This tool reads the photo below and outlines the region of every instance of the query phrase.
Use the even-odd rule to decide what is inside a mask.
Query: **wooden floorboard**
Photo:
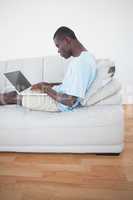
[[[133,200],[133,105],[124,105],[125,121],[125,148],[123,152],[120,156],[106,155],[82,154],[55,154],[11,153],[0,153],[0,200],[120,200]]]

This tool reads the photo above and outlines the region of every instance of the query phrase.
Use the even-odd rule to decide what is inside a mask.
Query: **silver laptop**
[[[12,72],[4,73],[5,76],[14,87],[17,93],[21,95],[48,95],[45,93],[43,93],[39,92],[41,93],[34,91],[34,93],[31,89],[31,85],[32,86],[30,82],[27,79],[22,73],[21,71],[14,71]]]

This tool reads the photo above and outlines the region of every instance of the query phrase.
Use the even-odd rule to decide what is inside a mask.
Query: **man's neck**
[[[73,45],[72,48],[72,55],[73,57],[77,57],[81,55],[80,54],[84,51],[88,51],[87,50],[78,40],[75,40],[72,45]]]

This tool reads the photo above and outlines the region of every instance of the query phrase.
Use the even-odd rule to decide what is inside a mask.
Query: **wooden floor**
[[[0,153],[0,200],[133,200],[133,105],[131,106],[124,106],[125,114],[125,149],[123,153],[119,156],[103,156],[88,154],[34,154],[12,153]]]

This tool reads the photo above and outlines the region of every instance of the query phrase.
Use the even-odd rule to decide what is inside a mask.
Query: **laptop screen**
[[[4,74],[6,77],[16,89],[18,92],[22,92],[23,91],[26,89],[28,89],[31,85],[30,83],[21,72],[22,71],[15,71],[11,72],[5,73]]]

